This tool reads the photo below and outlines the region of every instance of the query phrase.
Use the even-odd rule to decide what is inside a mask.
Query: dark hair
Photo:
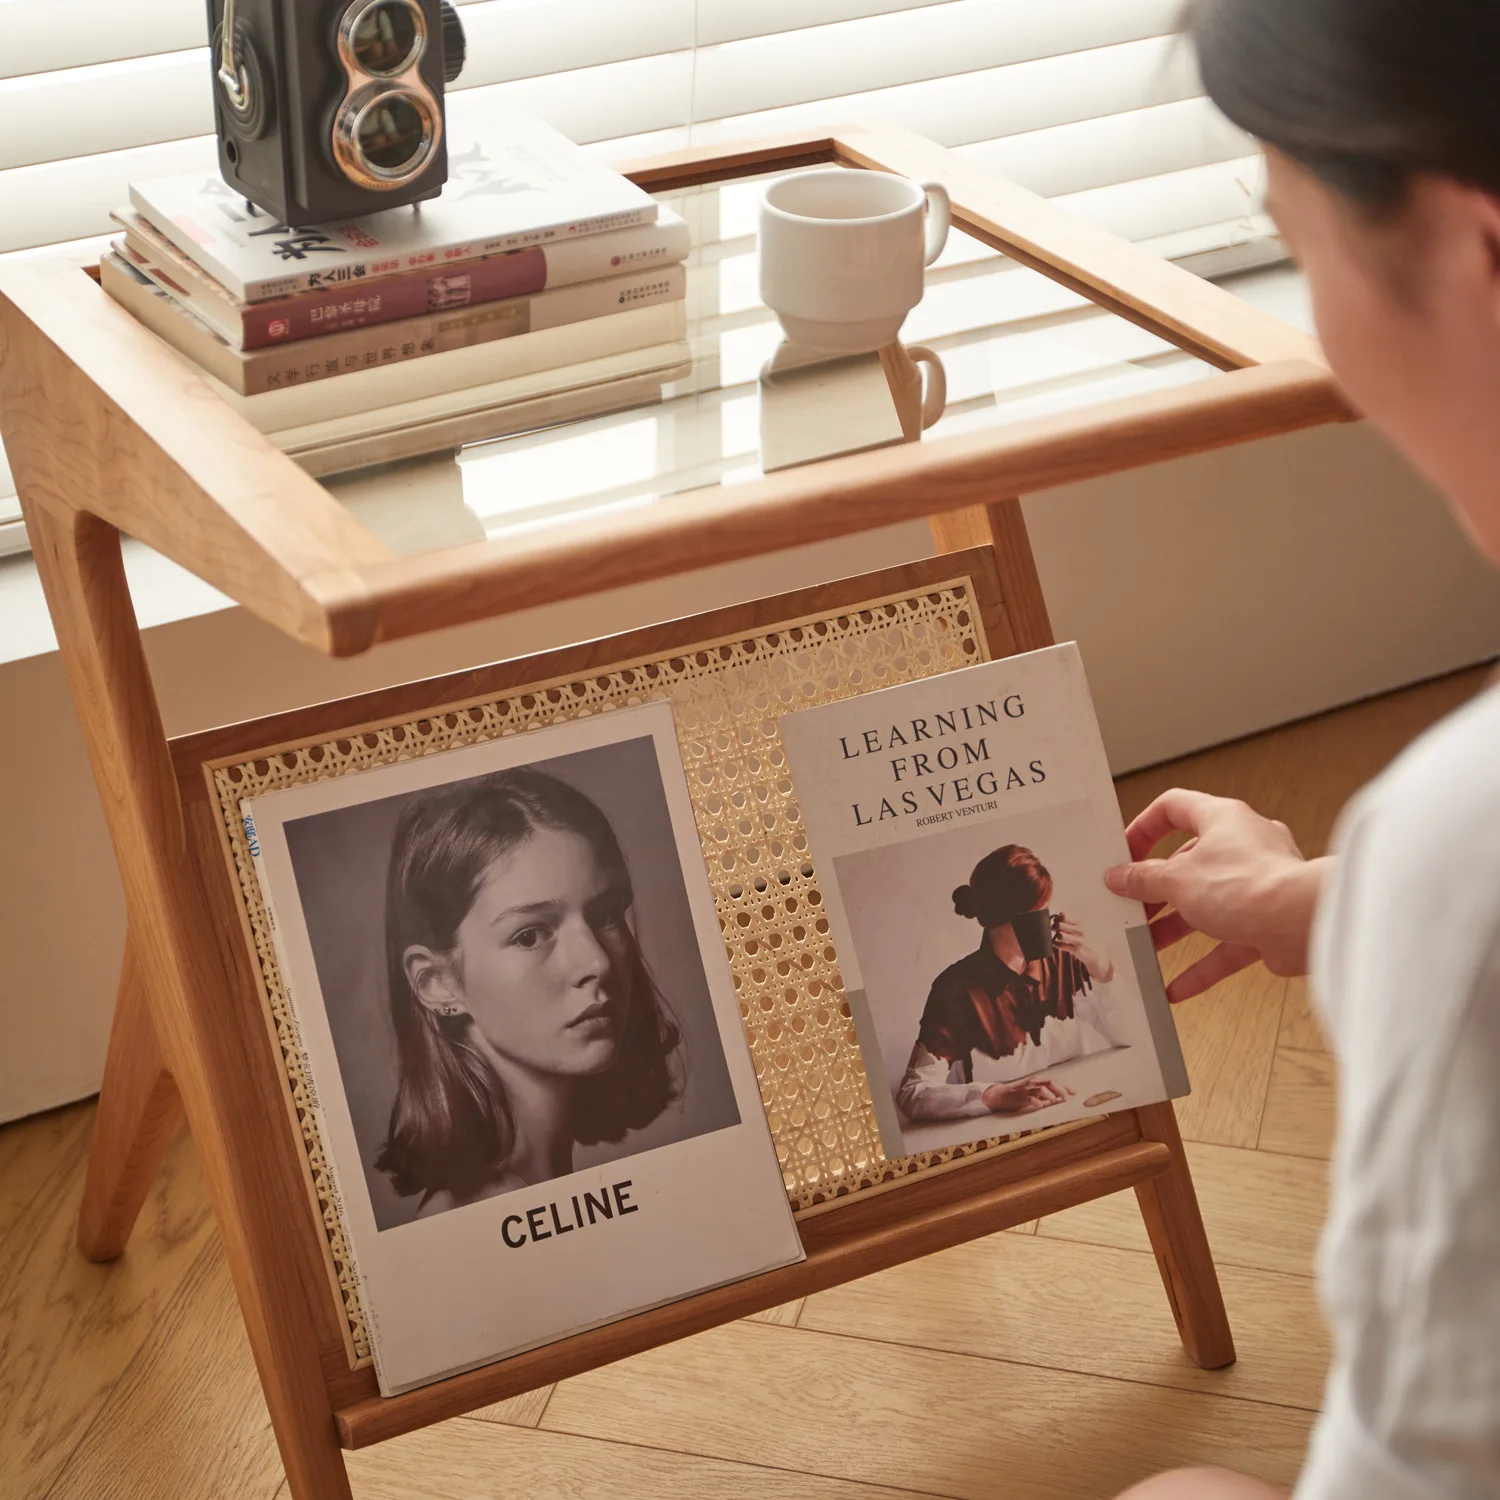
[[[1011,844],[1000,847],[979,861],[972,871],[969,883],[956,888],[952,897],[955,911],[961,917],[977,919],[985,930],[1004,925],[1021,913],[1031,910],[1051,898],[1053,883],[1050,874],[1029,848]]]
[[[1192,0],[1185,18],[1208,94],[1234,123],[1296,160],[1345,196],[1373,208],[1398,207],[1417,173],[1440,174],[1500,194],[1500,5],[1490,0],[1260,0]]]
[[[388,991],[399,1061],[399,1081],[386,1139],[375,1162],[402,1196],[446,1190],[464,1200],[502,1173],[516,1142],[513,1116],[502,1082],[471,1038],[469,1018],[437,1016],[413,994],[403,957],[412,944],[450,953],[488,867],[541,829],[573,832],[586,839],[610,881],[631,900],[631,883],[622,848],[608,819],[591,799],[562,780],[533,768],[519,768],[443,787],[416,799],[404,809],[396,827],[386,886],[386,951]],[[671,1064],[681,1036],[631,933],[628,937],[629,1006],[619,1055],[610,1070],[580,1082],[573,1109],[573,1137],[582,1144],[615,1140],[655,1119],[679,1092]]]

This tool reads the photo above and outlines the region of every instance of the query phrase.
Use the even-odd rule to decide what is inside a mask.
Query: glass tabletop
[[[466,419],[465,441],[411,459],[323,476],[327,489],[395,550],[405,554],[589,519],[702,486],[731,485],[839,455],[1008,424],[1219,374],[1217,369],[956,229],[926,276],[923,301],[909,314],[897,345],[865,356],[832,356],[791,345],[759,297],[755,232],[759,197],[773,176],[713,184],[658,196],[693,228],[687,295],[670,340],[600,372],[614,378],[574,383],[556,400],[503,402]]]

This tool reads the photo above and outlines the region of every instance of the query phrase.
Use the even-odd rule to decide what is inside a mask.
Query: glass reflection
[[[767,473],[823,459],[917,440],[943,415],[947,394],[946,372],[939,356],[929,348],[895,343],[869,353],[842,355],[809,349],[784,339],[759,374],[759,430],[761,471]]]

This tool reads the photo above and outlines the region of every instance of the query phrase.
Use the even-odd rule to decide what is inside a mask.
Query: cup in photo
[[[1043,961],[1052,953],[1054,944],[1054,918],[1048,907],[1021,913],[1011,919],[1011,926],[1020,947],[1023,956],[1028,962]]]
[[[771,184],[761,200],[759,222],[760,293],[792,341],[814,348],[854,353],[875,350],[894,342],[908,313],[923,297],[923,269],[935,260],[945,245],[951,217],[949,195],[940,183],[919,183],[889,173],[833,167],[786,177]]]

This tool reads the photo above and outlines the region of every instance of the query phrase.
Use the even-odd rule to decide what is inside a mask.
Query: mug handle
[[[928,375],[923,384],[923,396],[921,408],[921,430],[929,429],[942,415],[946,406],[947,393],[945,368],[937,354],[926,346],[909,346],[906,351],[912,362],[927,366]]]
[[[942,251],[945,245],[951,222],[951,203],[948,191],[941,183],[930,181],[920,184],[926,196],[925,256],[924,265],[931,265]]]

